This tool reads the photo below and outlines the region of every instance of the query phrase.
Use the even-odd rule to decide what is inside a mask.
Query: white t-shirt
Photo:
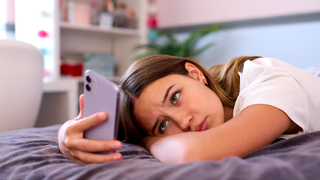
[[[303,133],[313,132],[320,130],[320,78],[313,75],[301,69],[295,67],[285,62],[276,59],[268,58],[260,58],[252,61],[246,61],[243,65],[242,69],[239,73],[240,79],[240,92],[235,104],[233,115],[235,116],[242,110],[250,105],[259,104],[267,104],[278,108],[285,112],[290,118],[293,121],[303,129]]]

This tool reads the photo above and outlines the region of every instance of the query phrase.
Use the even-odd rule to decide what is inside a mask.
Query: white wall
[[[158,12],[157,16],[159,20],[159,28],[167,28],[183,26],[201,25],[202,24],[225,22],[239,21],[253,19],[269,18],[274,17],[294,15],[312,13],[320,11],[320,0],[157,0],[156,4],[158,8]]]
[[[217,44],[196,58],[207,68],[217,64],[221,64],[236,56],[249,55],[256,55],[272,57],[283,60],[300,68],[305,69],[309,67],[320,63],[320,0],[270,0],[266,1],[260,0],[242,0],[240,1],[230,0],[157,0],[158,12],[159,28],[173,32],[180,32],[186,29],[193,29],[205,25],[221,23],[229,26],[226,29],[208,36],[199,43],[201,45],[213,42]],[[182,39],[187,33],[180,33],[176,35]]]
[[[0,0],[1,1],[6,1],[6,5],[7,9],[6,13],[7,23],[12,24],[16,23],[15,22],[15,0]]]
[[[320,17],[319,21],[315,21],[294,23],[270,25],[256,26],[234,28],[226,29],[216,33],[207,36],[207,37],[200,41],[199,46],[203,45],[213,41],[215,45],[196,58],[207,68],[211,67],[212,65],[224,63],[231,58],[244,55],[257,55],[276,58],[280,59],[300,68],[305,69],[320,63]],[[178,34],[179,37],[183,37],[186,33]]]

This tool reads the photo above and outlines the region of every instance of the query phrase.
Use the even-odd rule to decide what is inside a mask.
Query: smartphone
[[[86,70],[84,80],[84,100],[83,117],[87,117],[95,113],[100,112],[106,112],[108,116],[107,120],[96,126],[84,132],[84,138],[98,140],[104,140],[102,141],[111,140],[115,140],[117,137],[118,123],[118,119],[119,115],[118,114],[119,98],[120,90],[119,86],[115,83],[100,75],[92,70]],[[112,151],[108,151],[104,152],[99,152],[97,153],[107,154],[112,153]]]

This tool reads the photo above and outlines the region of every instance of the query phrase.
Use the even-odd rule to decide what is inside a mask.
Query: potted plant
[[[159,30],[156,30],[157,34],[158,32],[159,38],[155,41],[151,41],[148,43],[143,45],[139,45],[135,47],[136,51],[138,49],[147,49],[147,52],[137,56],[136,59],[137,59],[150,55],[159,54],[163,54],[181,57],[190,57],[192,58],[198,55],[214,44],[210,43],[205,45],[201,47],[196,47],[196,46],[200,39],[204,37],[204,36],[216,31],[222,28],[222,26],[220,25],[213,25],[208,27],[196,30],[190,33],[188,37],[181,41],[177,39],[171,34],[167,32]]]

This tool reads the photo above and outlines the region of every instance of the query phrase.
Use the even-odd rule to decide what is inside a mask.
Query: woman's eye
[[[169,121],[165,121],[161,123],[159,127],[159,131],[162,133],[163,133],[167,126],[168,122]]]
[[[181,93],[177,92],[176,93],[175,92],[171,98],[171,102],[174,104],[176,104],[176,103],[178,100],[180,94]]]

